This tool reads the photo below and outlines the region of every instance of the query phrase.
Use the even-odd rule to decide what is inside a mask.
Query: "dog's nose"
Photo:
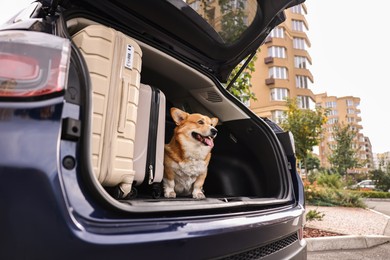
[[[219,131],[215,128],[211,128],[210,131],[212,135],[212,136],[216,136],[218,132]]]

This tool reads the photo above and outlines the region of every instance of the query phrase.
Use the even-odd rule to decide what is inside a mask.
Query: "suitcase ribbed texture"
[[[142,51],[136,42],[125,35],[111,28],[99,25],[91,25],[78,32],[72,37],[74,42],[80,49],[86,61],[90,74],[93,94],[92,103],[93,110],[92,125],[92,146],[93,170],[100,183],[104,186],[110,187],[119,185],[125,196],[130,192],[134,176],[133,162],[135,133],[137,119]]]

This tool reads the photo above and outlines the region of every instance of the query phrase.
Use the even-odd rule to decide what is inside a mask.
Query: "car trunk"
[[[197,210],[198,212],[214,210],[232,212],[236,211],[271,208],[291,205],[295,203],[292,182],[285,155],[275,134],[265,122],[252,113],[234,97],[224,90],[223,86],[212,76],[200,71],[191,62],[167,54],[134,37],[142,50],[142,66],[140,78],[141,83],[150,85],[162,91],[166,97],[165,143],[169,142],[175,125],[168,112],[170,107],[184,108],[189,112],[196,112],[219,118],[218,133],[212,153],[204,188],[206,199],[198,200],[187,197],[180,197],[173,199],[161,198],[153,198],[149,188],[144,186],[136,187],[138,195],[125,199],[115,199],[110,192],[111,188],[103,187],[97,180],[91,166],[92,157],[89,151],[91,136],[84,136],[82,169],[80,173],[90,183],[90,187],[96,198],[105,204],[127,212],[143,213],[172,212],[176,214]],[[66,22],[67,32],[70,37],[91,24],[104,24],[104,22],[90,16],[79,16],[69,15]],[[86,105],[85,114],[81,117],[90,118],[91,112]],[[91,95],[91,90],[87,88],[86,99]],[[131,32],[121,31],[131,37]],[[84,120],[85,125],[91,120]]]

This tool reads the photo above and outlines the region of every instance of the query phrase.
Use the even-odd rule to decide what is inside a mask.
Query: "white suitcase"
[[[142,185],[147,194],[155,198],[159,197],[161,193],[161,187],[160,185],[163,178],[163,165],[165,132],[165,119],[166,101],[164,93],[157,89],[148,85],[141,84],[140,89],[138,113],[136,129],[135,147],[134,154],[134,167],[135,171],[134,186],[138,186]]]
[[[93,115],[92,120],[92,135],[91,146],[94,173],[101,184],[106,187],[114,187],[118,186],[123,193],[122,198],[130,193],[135,173],[134,166],[134,147],[139,99],[139,93],[142,51],[136,42],[119,31],[100,25],[90,25],[73,35],[72,39],[81,51],[86,61],[90,74],[93,95],[92,102]]]

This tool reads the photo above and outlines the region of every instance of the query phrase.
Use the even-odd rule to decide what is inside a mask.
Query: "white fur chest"
[[[180,194],[187,195],[191,194],[192,186],[196,179],[199,175],[205,173],[207,170],[207,166],[204,160],[198,160],[193,158],[178,163],[174,163],[172,166],[175,172],[175,191]]]

